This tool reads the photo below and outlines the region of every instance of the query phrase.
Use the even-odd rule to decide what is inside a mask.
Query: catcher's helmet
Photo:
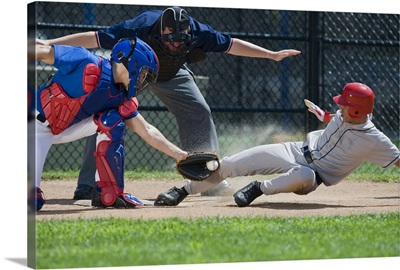
[[[347,84],[343,89],[341,95],[333,97],[334,102],[340,105],[346,106],[350,107],[348,111],[349,116],[353,118],[360,118],[368,114],[372,113],[373,109],[374,101],[374,94],[371,88],[364,84],[356,82],[352,82]]]
[[[118,63],[122,63],[128,71],[130,80],[128,90],[128,99],[133,97],[142,90],[143,90],[146,85],[145,81],[155,82],[157,80],[159,68],[159,64],[157,56],[151,48],[144,42],[137,37],[132,39],[122,39],[112,48],[111,59]]]

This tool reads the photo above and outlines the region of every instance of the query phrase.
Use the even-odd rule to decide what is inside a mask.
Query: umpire
[[[245,41],[230,36],[214,30],[211,26],[201,23],[188,15],[186,11],[179,7],[170,7],[164,10],[149,10],[141,12],[135,17],[103,30],[78,33],[42,42],[46,44],[55,44],[78,45],[88,48],[96,48],[111,49],[121,38],[138,37],[150,45],[157,54],[160,65],[159,77],[155,83],[149,83],[148,87],[164,104],[175,117],[179,128],[180,147],[190,152],[207,151],[219,152],[217,135],[210,109],[196,84],[193,73],[187,68],[186,63],[193,63],[204,61],[208,52],[220,52],[238,56],[264,58],[279,61],[289,56],[300,54],[300,51],[292,50],[271,51]],[[88,137],[84,155],[84,160],[78,180],[78,185],[74,195],[74,199],[81,199],[90,198],[92,189],[95,184],[94,176],[96,168],[94,155],[96,135]],[[201,194],[212,196],[221,194],[219,193],[230,186],[225,180],[212,190]]]

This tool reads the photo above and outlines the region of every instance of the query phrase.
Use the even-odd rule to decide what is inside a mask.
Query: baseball
[[[214,160],[215,161],[209,161],[206,163],[206,167],[211,171],[214,171],[218,169],[219,165],[218,161]]]

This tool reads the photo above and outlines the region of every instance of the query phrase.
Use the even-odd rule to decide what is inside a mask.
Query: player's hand
[[[304,99],[304,102],[307,107],[308,107],[308,111],[316,115],[318,119],[322,122],[329,122],[330,120],[330,113],[324,111],[312,102],[306,99]]]
[[[275,53],[273,59],[276,61],[280,61],[288,57],[297,55],[301,53],[302,52],[297,50],[291,49],[285,49],[287,50],[283,50],[276,52]]]

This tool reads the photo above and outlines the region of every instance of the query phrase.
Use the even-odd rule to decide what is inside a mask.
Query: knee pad
[[[98,126],[98,131],[107,135],[108,138],[113,141],[123,140],[123,139],[125,135],[125,125],[123,117],[119,112],[118,109],[110,109],[112,110],[107,110],[103,112],[95,114],[94,119],[95,124]]]

